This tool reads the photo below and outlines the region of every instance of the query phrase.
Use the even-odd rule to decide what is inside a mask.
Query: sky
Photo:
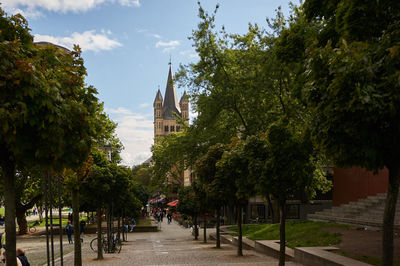
[[[9,15],[19,13],[26,17],[35,41],[48,41],[72,49],[74,44],[80,45],[87,72],[86,83],[97,88],[99,98],[104,104],[105,110],[112,120],[118,123],[116,132],[125,147],[121,152],[122,164],[130,166],[140,164],[151,156],[151,146],[153,142],[153,103],[158,87],[164,96],[167,80],[170,57],[172,64],[172,71],[177,70],[179,65],[198,61],[198,57],[192,45],[192,41],[188,39],[199,22],[197,0],[0,0],[1,6]],[[284,14],[289,13],[289,0],[201,0],[201,6],[210,13],[219,5],[215,23],[219,28],[223,25],[228,33],[246,33],[249,23],[256,24],[267,29],[266,17],[275,17],[275,11],[280,5]],[[180,98],[186,88],[177,88],[178,100]]]

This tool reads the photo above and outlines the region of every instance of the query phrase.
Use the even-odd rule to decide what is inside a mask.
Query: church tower
[[[164,97],[164,99],[159,89],[158,90],[153,104],[154,114],[154,141],[156,142],[157,137],[163,136],[167,136],[172,133],[180,131],[180,125],[176,121],[175,114],[187,120],[185,122],[188,126],[189,122],[189,99],[185,91],[178,104],[176,89],[174,85],[174,79],[173,79],[171,63],[169,63],[169,70],[167,82]]]
[[[187,96],[186,91],[184,91],[184,93],[181,98],[180,101],[181,117],[185,119],[186,119],[185,122],[186,125],[189,125],[189,103],[188,94]]]
[[[156,136],[161,136],[163,132],[163,123],[162,118],[163,108],[162,103],[163,105],[163,99],[160,91],[159,88],[155,99],[153,104],[154,114],[154,138],[158,137]]]

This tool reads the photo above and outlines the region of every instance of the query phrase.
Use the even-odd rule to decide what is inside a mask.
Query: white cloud
[[[117,109],[109,108],[105,108],[105,112],[107,113],[119,115],[132,115],[133,113],[129,109],[122,107],[118,107]]]
[[[28,14],[34,12],[39,12],[43,10],[55,12],[60,12],[64,13],[69,12],[84,12],[106,3],[116,3],[120,5],[125,6],[140,7],[140,0],[3,0],[2,3],[5,10],[10,13],[15,14],[16,11],[21,10],[26,14]],[[31,10],[27,13],[26,10]]]
[[[157,48],[164,48],[163,51],[165,53],[169,52],[174,49],[182,43],[178,40],[172,40],[168,42],[160,41],[158,41],[155,46]]]
[[[180,51],[179,54],[187,57],[191,59],[199,59],[199,58],[198,54],[193,51],[189,50],[184,50],[186,51]]]
[[[150,104],[148,103],[142,103],[144,104],[140,104],[139,107],[141,108],[145,108],[150,106]]]
[[[124,145],[124,150],[120,153],[123,160],[122,164],[130,166],[142,163],[151,156],[151,152],[150,148],[153,143],[153,119],[152,121],[153,114],[146,114],[134,113],[129,109],[122,107],[115,108],[117,109],[105,108],[106,111],[114,121],[118,123],[116,130],[117,135]]]
[[[112,32],[104,30],[100,33],[96,33],[95,30],[90,30],[82,33],[74,32],[70,36],[66,37],[62,37],[46,35],[34,34],[34,42],[45,41],[50,42],[67,48],[72,49],[74,44],[79,45],[83,51],[93,51],[97,52],[103,50],[110,50],[114,48],[122,46],[122,44],[116,40],[110,39],[109,36]]]
[[[162,37],[161,35],[149,32],[149,30],[147,29],[140,28],[136,29],[136,32],[140,33],[144,33],[147,37],[148,36],[158,39],[161,39]]]
[[[160,39],[161,37],[161,35],[157,34],[151,34],[149,35],[155,38]]]

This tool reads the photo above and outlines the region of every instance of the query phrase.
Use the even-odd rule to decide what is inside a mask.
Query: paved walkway
[[[161,231],[157,232],[128,233],[128,242],[124,243],[120,254],[104,254],[105,259],[102,261],[95,260],[97,254],[92,251],[89,245],[91,240],[97,236],[93,235],[85,235],[82,250],[83,265],[122,265],[126,266],[135,265],[227,265],[278,265],[278,261],[271,257],[249,250],[244,250],[244,257],[236,257],[236,247],[231,245],[223,244],[221,249],[215,249],[215,241],[210,241],[206,244],[203,243],[202,235],[203,231],[200,230],[200,240],[194,241],[189,229],[183,228],[173,221],[169,226],[165,219],[161,226]],[[29,260],[32,266],[41,265],[45,265],[46,261],[46,244],[45,237],[26,236],[17,238],[17,246],[25,248]],[[67,242],[65,235],[63,240],[64,256],[64,265],[68,266],[73,265],[73,245]],[[59,237],[55,235],[55,259],[59,258]],[[289,261],[286,265],[299,265]],[[214,230],[207,229],[207,235]],[[60,265],[60,261],[56,261],[56,265]]]
[[[200,232],[200,240],[194,241],[189,229],[183,228],[173,221],[169,226],[165,219],[161,226],[161,231],[157,232],[131,233],[128,236],[128,241],[123,246],[120,254],[105,254],[105,259],[102,261],[95,261],[96,254],[90,250],[89,244],[89,240],[84,242],[83,249],[83,265],[122,265],[126,266],[131,265],[274,265],[278,265],[278,260],[249,250],[244,250],[244,257],[236,257],[236,246],[222,244],[222,249],[215,249],[215,241],[210,241],[205,245],[202,240],[202,229]],[[64,257],[65,265],[73,265],[73,258],[72,253]],[[287,265],[297,265],[293,263],[287,263]],[[208,230],[207,235],[212,231]]]

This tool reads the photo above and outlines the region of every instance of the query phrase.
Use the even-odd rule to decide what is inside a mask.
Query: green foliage
[[[216,164],[218,173],[218,177],[223,176],[229,180],[230,180],[226,186],[227,193],[231,194],[230,201],[231,199],[231,204],[235,202],[242,204],[246,203],[249,198],[255,194],[255,190],[254,188],[257,180],[250,175],[248,166],[249,164],[249,159],[244,150],[244,141],[234,138],[231,143],[228,147],[224,152],[220,160]]]
[[[231,200],[233,192],[227,189],[227,185],[230,181],[229,176],[223,175],[218,174],[218,170],[216,164],[221,159],[223,154],[226,149],[224,145],[220,144],[216,144],[208,149],[207,153],[202,156],[197,162],[195,166],[197,176],[199,182],[203,187],[207,200],[214,208],[218,208]]]
[[[197,196],[193,187],[191,186],[181,188],[178,194],[179,202],[177,209],[180,213],[185,214],[190,216],[194,216],[200,213],[201,212],[201,208],[200,203],[201,199]]]

